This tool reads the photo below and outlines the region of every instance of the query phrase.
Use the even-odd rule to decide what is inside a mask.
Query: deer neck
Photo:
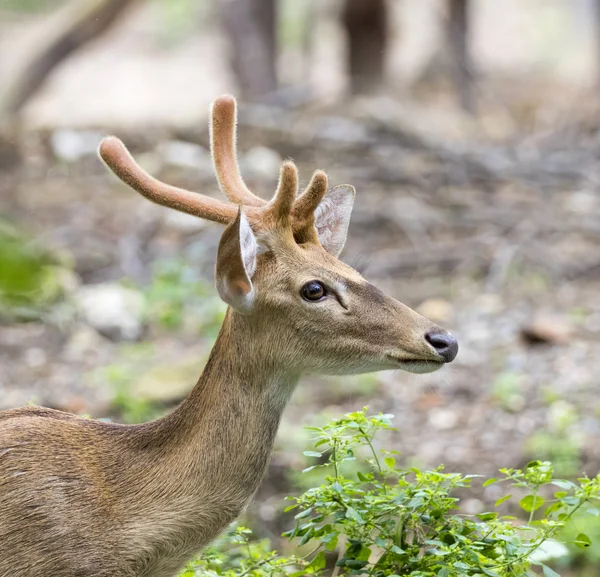
[[[238,430],[250,427],[242,432],[247,443],[247,433],[260,433],[261,438],[268,432],[269,438],[274,438],[281,415],[299,379],[299,374],[273,358],[273,347],[269,347],[269,339],[263,327],[254,323],[245,316],[228,309],[223,325],[199,381],[185,401],[166,419],[169,424],[175,424],[192,444],[199,442],[199,437],[212,433],[223,439],[234,435],[234,431],[225,426],[236,424]]]
[[[172,478],[174,471],[184,473],[183,477],[176,473],[174,481],[192,498],[196,495],[209,514],[210,503],[215,503],[218,509],[217,516],[226,524],[240,512],[256,490],[261,481],[267,466],[282,413],[299,377],[273,360],[272,348],[265,344],[265,334],[247,318],[229,310],[205,368],[198,382],[189,396],[174,412],[157,422],[155,433],[160,449],[163,472]]]

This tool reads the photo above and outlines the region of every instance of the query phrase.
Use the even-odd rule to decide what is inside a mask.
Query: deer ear
[[[248,312],[252,308],[254,301],[254,289],[251,279],[255,271],[258,245],[254,234],[240,206],[236,219],[227,226],[220,240],[217,256],[216,269],[216,286],[222,300],[235,309],[241,312]]]
[[[355,188],[349,185],[340,185],[328,191],[314,212],[315,225],[320,243],[327,252],[337,257],[341,252],[344,247],[355,195]]]

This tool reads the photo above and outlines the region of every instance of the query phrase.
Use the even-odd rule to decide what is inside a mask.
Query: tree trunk
[[[599,87],[600,85],[600,0],[596,0],[594,8],[595,10],[595,20],[596,60],[595,66],[596,68],[596,82]]]
[[[342,18],[348,39],[348,69],[350,76],[352,93],[357,94],[373,92],[384,83],[384,64],[388,33],[387,26],[387,9],[385,0],[346,0]]]
[[[277,90],[276,60],[276,0],[220,0],[219,5],[223,25],[231,44],[231,64],[240,86],[243,96],[250,99],[259,99]]]
[[[7,123],[20,111],[25,104],[36,92],[57,65],[83,45],[103,33],[135,0],[72,0],[49,19],[45,33],[40,33],[40,40],[30,52],[12,76],[2,83],[3,87],[0,91],[0,126]]]
[[[469,12],[470,4],[469,0],[448,0],[447,39],[451,60],[451,77],[462,108],[471,114],[475,113],[476,105],[473,90],[473,70],[468,39],[470,30],[469,21]]]

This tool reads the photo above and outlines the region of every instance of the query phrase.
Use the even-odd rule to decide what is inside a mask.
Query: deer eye
[[[316,301],[320,300],[327,294],[325,288],[323,284],[317,281],[311,281],[302,286],[301,293],[303,298],[308,301]]]

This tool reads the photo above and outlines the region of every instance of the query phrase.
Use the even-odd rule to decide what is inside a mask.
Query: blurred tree
[[[476,111],[476,102],[474,94],[474,70],[469,49],[470,19],[470,10],[472,6],[470,0],[446,0],[444,19],[444,32],[443,41],[433,54],[416,83],[427,86],[450,82],[463,110],[473,115]]]
[[[473,91],[473,69],[469,50],[468,39],[470,31],[469,18],[470,0],[448,0],[447,33],[447,40],[450,56],[451,77],[462,108],[473,115],[476,107]]]
[[[23,59],[22,63],[11,77],[4,80],[0,89],[0,130],[11,124],[13,118],[40,87],[55,67],[72,53],[86,43],[100,35],[114,23],[127,7],[138,0],[72,0],[49,18],[45,34],[40,34],[39,41]]]
[[[597,48],[596,53],[596,64],[597,76],[596,80],[598,85],[600,85],[600,0],[595,0],[595,15],[596,37],[596,44]]]
[[[388,30],[387,26],[388,14],[385,0],[346,0],[343,11],[342,20],[348,39],[348,70],[350,77],[352,93],[357,94],[372,92],[383,84],[385,53],[388,37]]]
[[[277,52],[276,43],[276,0],[219,0],[219,6],[222,23],[231,44],[231,62],[233,70],[237,77],[243,97],[250,99],[259,99],[277,90],[276,57]]]

